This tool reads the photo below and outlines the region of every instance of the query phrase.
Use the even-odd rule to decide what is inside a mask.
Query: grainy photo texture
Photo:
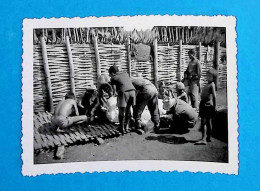
[[[138,16],[134,17],[116,17],[60,19],[24,19],[23,32],[23,136],[22,140],[23,152],[23,175],[30,175],[77,172],[99,172],[133,170],[151,171],[156,170],[169,171],[214,172],[237,174],[238,168],[237,116],[236,69],[235,19],[231,17],[175,16]]]

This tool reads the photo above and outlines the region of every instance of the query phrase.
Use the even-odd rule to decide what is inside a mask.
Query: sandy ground
[[[81,145],[77,145],[66,147],[64,158],[61,160],[54,159],[54,151],[40,153],[39,155],[35,156],[34,161],[36,164],[49,163],[83,162],[86,161],[103,161],[126,160],[170,160],[193,161],[222,162],[228,162],[228,144],[213,137],[211,142],[206,145],[194,145],[194,143],[201,138],[201,134],[199,131],[200,122],[198,122],[195,127],[185,134],[169,134],[166,130],[159,134],[150,133],[139,135],[134,132],[115,138],[105,140],[105,143],[101,145],[97,145],[93,143]],[[217,96],[218,104],[226,105],[226,92],[220,91]]]

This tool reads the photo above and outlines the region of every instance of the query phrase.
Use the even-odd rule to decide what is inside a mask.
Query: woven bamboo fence
[[[96,44],[77,44],[73,43],[69,44],[58,44],[46,45],[47,62],[43,60],[43,50],[41,45],[34,45],[33,60],[33,71],[34,79],[33,83],[34,91],[34,113],[46,111],[51,111],[51,108],[55,108],[58,102],[63,99],[66,93],[73,91],[77,98],[81,95],[90,84],[97,84],[97,79],[99,74],[108,74],[108,68],[115,64],[122,70],[134,75],[140,72],[144,78],[153,82],[162,80],[167,81],[174,87],[176,82],[182,79],[189,62],[188,51],[192,49],[196,51],[196,57],[200,60],[202,69],[201,86],[204,86],[206,82],[206,71],[210,68],[214,67],[218,69],[219,73],[218,88],[225,88],[227,79],[226,48],[218,46],[213,47],[198,45],[182,45],[181,40],[179,45],[158,44],[156,50],[154,50],[154,59],[147,61],[138,61],[130,57],[129,44],[101,44],[96,42]],[[46,71],[46,62],[49,68]],[[49,72],[49,77],[45,72]]]

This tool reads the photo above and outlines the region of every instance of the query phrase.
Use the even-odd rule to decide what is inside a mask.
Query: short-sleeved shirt
[[[135,87],[134,87],[128,74],[126,73],[121,72],[116,74],[111,78],[111,85],[116,85],[116,90],[118,94],[122,93],[123,92],[134,90],[135,90]]]
[[[191,83],[198,83],[201,75],[201,69],[199,60],[198,60],[195,58],[194,60],[190,62],[187,68],[187,70],[190,74],[192,76]]]
[[[132,83],[134,86],[136,90],[142,91],[146,85],[153,85],[150,81],[145,79],[139,78],[134,78],[130,80],[132,81]]]
[[[198,115],[194,109],[187,103],[182,100],[178,99],[176,99],[176,105],[171,108],[168,113],[171,114],[173,114],[173,118],[178,118],[179,120],[192,125],[193,124],[197,121]],[[174,119],[173,120],[174,122]]]

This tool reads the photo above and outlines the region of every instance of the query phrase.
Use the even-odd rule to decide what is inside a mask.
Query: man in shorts
[[[118,66],[114,65],[109,68],[109,74],[111,78],[111,84],[115,92],[116,89],[117,95],[117,103],[119,111],[119,122],[120,124],[119,131],[123,134],[128,131],[129,124],[131,117],[131,112],[130,108],[135,105],[136,101],[136,96],[135,89],[132,83],[128,73],[123,72],[119,72]]]
[[[87,116],[85,115],[79,115],[77,104],[75,100],[75,95],[72,93],[67,93],[65,96],[65,100],[60,101],[57,106],[55,110],[54,114],[51,119],[52,124],[57,128],[57,132],[63,132],[64,130],[65,129],[74,124],[79,124],[84,122],[87,121]],[[74,113],[77,116],[73,116]]]

